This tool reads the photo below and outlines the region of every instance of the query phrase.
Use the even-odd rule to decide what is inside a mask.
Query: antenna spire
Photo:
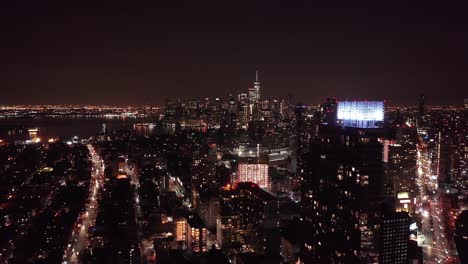
[[[258,83],[258,70],[256,70],[256,80]]]

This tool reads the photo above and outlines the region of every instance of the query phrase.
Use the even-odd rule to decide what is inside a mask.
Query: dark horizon
[[[134,4],[105,6],[90,9],[70,3],[50,8],[37,5],[4,7],[0,12],[2,39],[0,53],[3,59],[0,65],[2,94],[0,104],[50,104],[163,105],[165,98],[199,99],[235,95],[253,85],[256,70],[260,70],[261,92],[262,98],[292,98],[292,102],[320,103],[326,98],[387,100],[389,105],[417,105],[419,94],[425,93],[427,105],[462,105],[467,94],[460,93],[468,84],[467,71],[468,21],[463,8],[428,5],[401,8],[397,6],[376,6],[365,8],[349,6],[326,6],[305,2],[280,4],[262,1],[241,6],[222,3],[207,5],[188,3],[179,5],[154,3],[150,6],[138,6]]]

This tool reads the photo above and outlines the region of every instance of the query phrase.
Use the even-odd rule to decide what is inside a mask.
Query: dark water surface
[[[34,128],[39,128],[38,136],[45,139],[54,138],[69,139],[76,136],[82,139],[84,138],[88,138],[97,134],[102,131],[102,125],[106,123],[107,131],[111,131],[115,129],[124,128],[132,129],[135,123],[150,122],[153,120],[146,120],[131,118],[124,119],[84,118],[21,118],[23,119],[16,118],[14,119],[0,119],[0,130],[7,130],[16,127],[23,127],[27,129]],[[3,135],[6,131],[1,131]]]

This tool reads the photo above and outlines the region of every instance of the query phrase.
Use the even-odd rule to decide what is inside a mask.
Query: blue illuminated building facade
[[[382,123],[384,119],[384,101],[338,101],[337,114],[338,124],[347,127],[370,128],[379,128]]]

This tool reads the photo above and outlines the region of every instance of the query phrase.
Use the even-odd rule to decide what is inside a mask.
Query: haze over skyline
[[[462,8],[455,6],[416,6],[403,9],[398,6],[377,6],[365,8],[321,6],[307,2],[279,3],[261,1],[245,5],[187,3],[141,6],[131,3],[90,8],[71,3],[63,3],[52,8],[33,4],[27,6],[8,6],[0,11],[0,28],[3,40],[0,44],[0,85],[2,92],[0,104],[39,104],[43,103],[102,104],[163,104],[166,98],[188,98],[223,97],[245,91],[253,85],[257,68],[260,72],[262,98],[287,98],[292,94],[295,102],[320,103],[327,97],[386,100],[391,104],[416,105],[419,93],[425,93],[427,104],[462,104],[468,82],[466,75],[468,69],[466,48],[468,44],[467,19]]]

